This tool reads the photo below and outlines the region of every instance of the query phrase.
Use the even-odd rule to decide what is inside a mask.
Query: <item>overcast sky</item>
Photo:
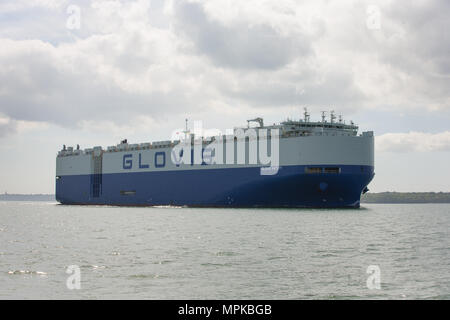
[[[450,191],[450,1],[379,1],[209,0],[205,1],[157,0],[121,1],[1,0],[0,9],[0,192],[19,193],[54,193],[55,155],[63,144],[85,147],[114,145],[125,137],[132,143],[167,139],[174,129],[183,127],[185,118],[203,121],[203,127],[223,130],[246,124],[246,119],[260,116],[270,123],[300,116],[307,105],[314,119],[320,119],[320,111],[333,109],[348,121],[352,119],[364,130],[374,130],[376,137],[376,175],[369,188],[373,191]]]

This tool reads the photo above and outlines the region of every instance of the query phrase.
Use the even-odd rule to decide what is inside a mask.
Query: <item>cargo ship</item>
[[[163,206],[222,207],[280,207],[359,208],[361,194],[368,191],[368,185],[374,176],[374,136],[372,131],[358,133],[358,126],[352,122],[347,123],[332,112],[329,120],[324,112],[320,121],[312,121],[306,109],[301,119],[288,119],[277,124],[265,126],[262,118],[247,120],[247,126],[234,128],[231,134],[206,137],[185,130],[179,139],[135,144],[131,144],[125,139],[118,144],[104,149],[99,146],[82,150],[78,147],[64,147],[56,155],[56,200],[62,204],[74,205]]]

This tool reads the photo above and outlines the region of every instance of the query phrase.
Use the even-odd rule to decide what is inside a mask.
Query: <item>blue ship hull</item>
[[[56,200],[63,204],[110,205],[139,206],[159,206],[163,205],[203,207],[322,207],[326,208],[345,207],[359,207],[361,193],[367,186],[374,176],[374,167],[370,166],[350,165],[335,165],[340,168],[340,173],[305,173],[305,166],[282,166],[275,176],[260,175],[260,167],[213,169],[161,171],[130,173],[120,173],[96,175],[70,175],[62,176],[56,182]],[[324,167],[318,164],[314,167]]]

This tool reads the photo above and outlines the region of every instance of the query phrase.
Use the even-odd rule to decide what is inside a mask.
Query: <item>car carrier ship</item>
[[[367,187],[374,175],[374,136],[372,131],[358,133],[358,127],[353,122],[347,123],[332,113],[330,119],[322,112],[322,121],[311,121],[306,109],[303,118],[296,120],[289,119],[278,124],[265,126],[262,118],[248,120],[247,127],[235,128],[232,135],[209,137],[196,136],[185,130],[185,139],[136,144],[130,144],[124,139],[120,144],[106,148],[96,147],[82,150],[78,147],[63,147],[56,157],[56,200],[63,204],[144,206],[241,207],[359,207],[361,194],[367,192]],[[261,158],[261,152],[264,148],[272,157],[277,154],[277,159],[269,164]],[[251,156],[257,148],[259,157]],[[249,126],[252,121],[258,122],[258,126]],[[200,161],[196,161],[198,154],[196,150],[200,150]],[[239,151],[244,152],[244,156],[239,156]],[[215,143],[215,148],[208,147]]]

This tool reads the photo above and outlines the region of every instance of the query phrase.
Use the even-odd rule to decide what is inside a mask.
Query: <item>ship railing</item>
[[[132,151],[139,150],[139,145],[137,144],[130,144],[128,148],[128,150]]]
[[[131,151],[166,148],[175,146],[181,142],[180,140],[176,140],[172,141],[159,141],[152,143],[130,144],[126,143],[122,143],[116,146],[109,146],[104,152],[112,153],[115,152]],[[284,138],[295,137],[320,136],[357,136],[357,131],[353,130],[341,130],[343,129],[334,131],[329,130],[312,132],[312,131],[281,131],[280,137]],[[79,155],[88,155],[93,154],[93,148],[88,148],[83,150],[73,150],[73,147],[68,147],[67,150],[62,150],[58,152],[57,157],[63,157]],[[258,136],[250,136],[238,137],[234,135],[223,135],[222,138],[227,141],[233,140],[236,141],[241,141],[245,139],[245,141],[258,140],[262,137]],[[196,143],[202,142],[202,144],[206,145],[216,140],[218,137],[213,136],[211,137],[203,137],[195,139]],[[373,132],[370,131],[361,133],[359,136],[373,136]],[[266,138],[271,139],[270,131]],[[194,145],[194,139],[192,139],[190,144]]]

